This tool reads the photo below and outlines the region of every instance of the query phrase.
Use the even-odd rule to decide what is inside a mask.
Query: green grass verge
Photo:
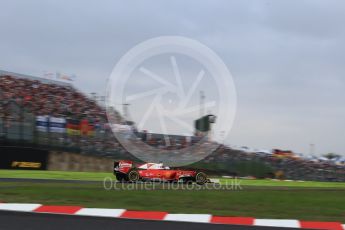
[[[239,180],[243,189],[238,191],[226,190],[203,190],[199,191],[177,190],[169,190],[159,187],[154,190],[130,190],[132,185],[125,185],[126,190],[104,190],[102,181],[106,177],[114,178],[111,173],[75,172],[47,171],[15,170],[0,170],[0,178],[62,179],[71,180],[81,180],[96,181],[92,184],[58,183],[0,182],[0,200],[6,202],[20,202],[62,205],[80,205],[86,207],[113,208],[122,208],[134,210],[150,210],[165,211],[173,213],[207,213],[215,215],[248,216],[260,218],[302,219],[306,220],[337,221],[345,223],[345,183],[311,182],[256,180]],[[231,179],[221,179],[222,184],[231,184]]]
[[[86,172],[75,172],[53,171],[47,171],[25,170],[0,170],[0,178],[16,178],[39,179],[48,179],[71,180],[76,180],[99,181],[103,181],[107,177],[115,178],[112,173]],[[241,185],[256,186],[260,186],[297,187],[309,187],[332,188],[345,188],[345,182],[321,182],[305,181],[301,182],[295,181],[279,181],[266,179],[250,180],[245,179],[241,179]],[[226,179],[222,178],[220,180],[222,184],[231,183],[231,179]]]
[[[345,182],[326,182],[306,181],[291,181],[263,179],[240,179],[241,185],[254,186],[264,186],[285,187],[296,187],[317,188],[344,188],[345,190]],[[231,183],[232,179],[226,179],[222,178],[220,180],[222,184],[229,183]]]
[[[130,190],[134,184],[123,185],[128,189],[116,190],[104,190],[102,182],[97,182],[90,184],[62,183],[40,183],[36,182],[32,183],[22,182],[0,182],[0,200],[7,202],[15,202],[38,203],[54,205],[78,205],[86,207],[113,208],[121,208],[133,210],[143,210],[166,211],[172,213],[200,213],[229,216],[247,216],[261,218],[271,218],[294,219],[329,221],[339,221],[345,224],[345,212],[344,208],[345,200],[345,189],[337,188],[312,188],[282,187],[268,186],[264,187],[254,186],[241,186],[244,188],[238,191],[226,190],[167,190],[160,187],[154,190]]]
[[[113,176],[112,173],[87,172],[76,172],[54,171],[50,171],[30,170],[0,170],[0,178],[17,178],[38,179],[43,179],[76,180],[84,180],[97,181],[101,181],[106,177]]]

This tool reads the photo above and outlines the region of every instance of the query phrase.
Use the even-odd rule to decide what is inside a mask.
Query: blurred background
[[[180,1],[164,4],[150,1],[121,4],[107,0],[102,4],[77,1],[69,4],[36,0],[29,3],[21,3],[14,1],[2,1],[0,20],[1,40],[0,71],[0,136],[2,154],[24,152],[31,148],[44,150],[47,156],[45,162],[58,162],[54,164],[45,164],[47,169],[77,170],[111,170],[111,164],[90,164],[80,163],[88,156],[110,162],[114,159],[135,159],[119,143],[111,132],[104,108],[106,82],[114,65],[132,46],[152,37],[171,34],[193,38],[210,47],[222,58],[233,74],[238,96],[237,114],[231,133],[217,143],[222,145],[207,158],[197,163],[197,167],[208,168],[218,174],[263,177],[274,177],[278,174],[290,179],[344,180],[344,99],[343,63],[345,30],[342,24],[344,3],[340,1],[268,1],[225,1],[200,3],[196,1],[184,2]],[[156,148],[179,149],[198,141],[197,132],[186,134],[170,133],[168,140],[154,129],[142,130],[138,129],[138,137]],[[125,111],[140,114],[134,107],[121,105],[122,112],[121,116],[125,116]],[[1,167],[12,168],[13,159],[9,159]],[[130,81],[142,86],[145,82],[136,78]]]

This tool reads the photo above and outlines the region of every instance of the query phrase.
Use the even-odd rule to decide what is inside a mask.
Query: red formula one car
[[[190,183],[195,182],[200,185],[207,183],[209,180],[205,173],[191,170],[171,169],[168,167],[164,167],[162,163],[146,163],[138,166],[134,166],[133,161],[123,160],[122,161],[114,162],[114,174],[118,181],[125,182],[151,181],[170,182],[175,182]]]

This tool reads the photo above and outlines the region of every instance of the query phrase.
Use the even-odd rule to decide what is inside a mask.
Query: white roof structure
[[[73,87],[71,83],[49,79],[48,79],[41,77],[36,77],[34,76],[17,73],[1,70],[0,71],[0,76],[5,76],[7,75],[15,78],[19,78],[31,80],[37,80],[41,82],[41,83],[50,84],[54,84],[62,86],[66,86]]]

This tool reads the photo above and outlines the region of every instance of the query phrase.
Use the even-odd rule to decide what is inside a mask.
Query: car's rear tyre
[[[206,174],[202,172],[198,172],[195,177],[195,181],[198,185],[202,185],[208,182],[206,181],[208,180]]]
[[[140,177],[139,172],[135,170],[131,170],[127,175],[128,181],[131,182],[135,182],[139,181]]]

